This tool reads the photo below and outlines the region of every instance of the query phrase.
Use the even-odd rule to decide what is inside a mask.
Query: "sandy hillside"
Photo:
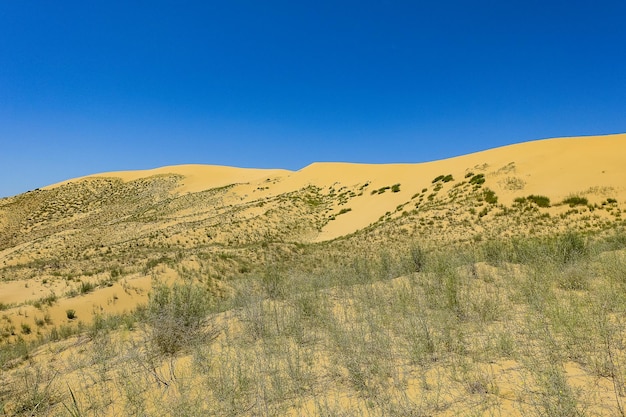
[[[290,171],[279,169],[260,169],[240,168],[224,166],[204,165],[191,165],[183,165],[169,166],[146,170],[140,170],[120,171],[94,174],[65,181],[45,187],[43,189],[49,189],[65,185],[69,183],[96,178],[118,178],[125,182],[161,175],[177,175],[183,177],[184,179],[175,191],[182,193],[191,193],[224,186],[237,183],[246,183],[257,180],[288,174]]]
[[[48,314],[61,320],[70,305],[81,319],[88,322],[95,312],[123,312],[146,300],[151,279],[168,279],[192,270],[215,278],[248,270],[269,257],[259,242],[314,243],[352,236],[356,246],[385,243],[388,237],[456,241],[529,233],[539,223],[547,233],[585,224],[591,230],[610,229],[613,221],[621,221],[621,204],[626,201],[626,134],[604,136],[550,139],[512,145],[444,160],[415,164],[314,163],[298,171],[195,165],[171,166],[148,170],[101,173],[48,186],[42,190],[7,199],[0,208],[0,267],[0,304],[10,307],[7,321],[13,316],[34,328],[44,314],[32,306],[50,304]],[[547,196],[552,204],[547,208],[533,208],[535,215],[522,222],[505,213],[515,210],[526,213],[529,209],[513,201],[531,195]],[[573,209],[560,201],[571,195],[586,198],[586,205]],[[182,256],[186,260],[174,269],[175,259]],[[486,202],[487,192],[496,197],[492,203]],[[279,257],[294,249],[279,249]]]
[[[313,185],[324,191],[334,190],[340,195],[340,190],[363,195],[358,199],[352,198],[335,211],[348,207],[351,212],[326,225],[314,240],[321,241],[335,238],[354,232],[371,224],[387,212],[408,201],[412,195],[430,184],[437,176],[450,174],[459,182],[469,173],[484,174],[488,179],[489,187],[497,193],[502,203],[510,204],[517,197],[532,194],[544,195],[557,202],[573,194],[588,195],[598,199],[609,197],[622,200],[626,199],[626,134],[549,139],[512,145],[443,160],[416,164],[381,164],[315,163],[298,171],[247,169],[217,166],[189,165],[165,167],[151,170],[104,173],[77,179],[69,182],[102,177],[119,178],[126,182],[161,175],[179,175],[183,177],[174,191],[184,193],[192,193],[233,184],[241,184],[233,190],[239,203],[253,201],[259,196],[268,197],[284,194]],[[370,195],[372,190],[400,184],[400,192],[388,193],[385,199]]]
[[[217,407],[216,415],[274,414],[279,415],[331,415],[358,408],[361,415],[403,415],[420,408],[420,415],[488,415],[554,415],[550,399],[574,398],[580,388],[591,415],[618,415],[602,409],[620,407],[624,401],[614,393],[624,385],[626,351],[619,342],[589,338],[624,333],[623,311],[615,288],[623,285],[623,253],[619,231],[626,228],[626,134],[604,136],[549,139],[513,145],[443,160],[416,164],[314,163],[297,171],[197,165],[170,166],[149,170],[102,173],[66,181],[0,201],[0,386],[0,415],[67,415],[86,405],[97,415],[178,415],[179,406],[200,407]],[[153,337],[171,336],[168,344],[190,335],[179,333],[181,310],[164,310],[171,321],[151,317],[145,309],[162,283],[192,285],[215,325],[216,338],[164,359],[154,352]],[[555,359],[541,348],[563,342],[563,359],[557,367],[546,367]],[[547,270],[535,271],[534,257],[555,256]],[[562,383],[547,395],[537,383]],[[576,252],[597,237],[597,251]],[[602,317],[616,318],[601,329],[592,326]],[[78,395],[76,404],[66,396],[69,385]],[[150,333],[162,323],[167,335]],[[573,415],[565,403],[559,415]],[[514,246],[527,237],[531,246]],[[184,302],[183,309],[197,304]]]
[[[312,184],[322,188],[330,187],[355,189],[365,184],[369,184],[367,191],[400,183],[400,191],[389,199],[366,198],[349,202],[352,211],[333,224],[327,226],[318,240],[331,239],[353,232],[370,224],[383,214],[405,201],[409,195],[428,185],[439,175],[452,174],[455,179],[462,179],[469,173],[483,173],[488,177],[490,186],[501,196],[501,201],[510,204],[514,198],[531,194],[545,195],[558,202],[571,194],[591,194],[603,197],[626,199],[626,134],[619,135],[550,139],[513,145],[448,159],[420,164],[379,164],[315,163],[283,179],[276,189],[278,193]]]

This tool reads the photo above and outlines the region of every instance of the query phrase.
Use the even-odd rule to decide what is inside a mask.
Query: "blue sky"
[[[314,161],[342,161],[376,163],[424,162],[518,142],[551,137],[626,132],[626,1],[571,1],[381,1],[134,1],[0,1],[0,196],[12,195],[62,180],[93,173],[188,163],[299,169]]]

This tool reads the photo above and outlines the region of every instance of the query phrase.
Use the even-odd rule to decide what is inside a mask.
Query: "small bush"
[[[453,176],[450,174],[447,175],[442,178],[442,180],[445,184],[446,183],[454,180]]]
[[[426,255],[424,251],[420,246],[415,245],[411,247],[410,252],[411,264],[413,272],[422,272],[426,264]]]
[[[561,261],[564,264],[570,263],[581,259],[588,255],[589,252],[587,244],[583,237],[576,233],[572,232],[568,232],[557,239],[556,246],[556,251],[557,259]]]
[[[485,201],[490,204],[497,204],[498,198],[495,193],[495,192],[489,189],[485,189],[483,192],[484,198]]]
[[[537,206],[545,208],[550,207],[550,200],[548,197],[539,195],[528,195],[527,199],[537,205]]]
[[[69,320],[72,320],[76,318],[77,317],[76,312],[76,311],[72,309],[68,309],[67,311],[66,309],[66,315]]]
[[[21,325],[21,329],[22,333],[26,335],[31,334],[32,330],[30,325],[26,323],[22,323]]]
[[[584,197],[576,196],[571,196],[563,200],[563,204],[567,204],[571,207],[577,206],[579,205],[586,206],[588,203],[588,199]]]
[[[436,177],[432,180],[432,183],[434,184],[444,179],[445,176],[444,175],[440,175]]]
[[[385,193],[385,191],[390,189],[392,187],[388,186],[385,186],[371,192],[372,195],[376,194],[380,194]]]
[[[96,286],[96,285],[90,282],[81,282],[80,291],[81,294],[86,294],[92,291],[93,291]]]
[[[280,299],[284,298],[287,293],[286,282],[287,281],[285,275],[281,272],[277,270],[269,268],[261,277],[261,282],[266,293],[269,298],[276,299]]]
[[[400,191],[400,184],[395,184],[391,187],[391,191],[394,193],[396,193]]]
[[[147,309],[147,320],[150,327],[149,334],[149,340],[159,353],[173,355],[194,342],[201,340],[207,335],[206,331],[207,317],[211,307],[209,294],[205,288],[197,284],[186,283],[175,285],[171,287],[162,284],[156,285],[151,293]]]
[[[475,185],[480,185],[484,183],[485,181],[484,174],[476,174],[470,179],[469,183]]]

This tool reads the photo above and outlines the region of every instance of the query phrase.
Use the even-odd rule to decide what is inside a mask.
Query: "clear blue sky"
[[[193,163],[298,169],[314,161],[342,161],[380,163],[429,161],[517,142],[552,137],[626,132],[626,0],[424,1],[257,1],[230,0],[216,1],[58,1],[0,0],[0,196],[7,196],[77,176],[106,171],[149,168],[174,164]]]

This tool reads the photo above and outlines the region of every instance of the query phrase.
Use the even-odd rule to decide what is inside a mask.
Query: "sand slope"
[[[73,182],[89,179],[98,178],[119,178],[126,182],[144,178],[162,175],[179,175],[185,178],[177,191],[183,193],[190,193],[237,183],[245,183],[263,178],[267,178],[289,173],[290,171],[279,169],[256,169],[209,165],[198,165],[190,164],[184,165],[168,166],[146,170],[135,170],[100,173],[65,181],[45,187],[45,189],[49,189]]]
[[[553,206],[542,213],[550,216],[551,227],[556,230],[579,221],[560,219],[570,208],[559,204],[568,195],[582,196],[598,208],[610,198],[621,204],[626,201],[626,134],[604,136],[550,139],[512,145],[444,160],[415,164],[314,163],[298,171],[236,168],[220,166],[191,165],[171,166],[151,170],[102,173],[48,186],[46,190],[6,199],[0,210],[0,302],[10,306],[76,290],[86,281],[110,285],[109,269],[114,268],[139,276],[154,272],[148,262],[166,263],[172,249],[215,252],[217,248],[240,251],[259,242],[324,242],[365,230],[385,230],[380,239],[400,233],[419,238],[428,235],[443,240],[463,240],[485,233],[526,233],[532,226],[516,225],[511,216],[497,216],[512,208],[514,199],[532,194],[548,196]],[[213,255],[208,271],[217,278],[229,271],[246,270],[250,263],[261,262],[264,254],[246,252],[243,260]],[[597,229],[610,227],[610,221],[621,219],[620,208],[592,211],[593,207],[581,209],[578,216]],[[487,205],[480,196],[484,189],[491,189],[498,197],[498,205]],[[482,190],[468,183],[474,175],[484,175],[485,181]],[[432,182],[436,177],[453,176],[450,182]],[[166,187],[156,180],[167,178]],[[62,286],[56,279],[66,276]],[[28,282],[34,275],[40,282]],[[88,311],[80,311],[82,317],[89,316]],[[134,255],[142,247],[143,254]],[[114,178],[117,182],[101,181]]]
[[[361,196],[334,207],[337,214],[342,208],[351,210],[326,224],[314,240],[319,241],[337,238],[368,226],[385,214],[393,211],[400,205],[409,201],[412,195],[431,185],[434,177],[451,174],[458,183],[469,173],[486,175],[488,187],[496,192],[501,203],[510,204],[517,197],[533,194],[544,195],[556,203],[573,194],[626,200],[626,134],[615,135],[548,139],[511,145],[448,159],[418,164],[382,164],[314,163],[296,172],[277,169],[252,169],[199,165],[170,166],[150,170],[103,173],[77,179],[72,182],[94,178],[119,178],[126,182],[160,175],[175,174],[183,177],[176,189],[177,193],[193,193],[234,184],[241,184],[233,192],[232,201],[242,203],[292,192],[311,186],[317,187],[324,192],[350,191]],[[400,183],[400,192],[386,194],[384,199],[370,191],[394,185]],[[58,187],[68,181],[48,187]]]

